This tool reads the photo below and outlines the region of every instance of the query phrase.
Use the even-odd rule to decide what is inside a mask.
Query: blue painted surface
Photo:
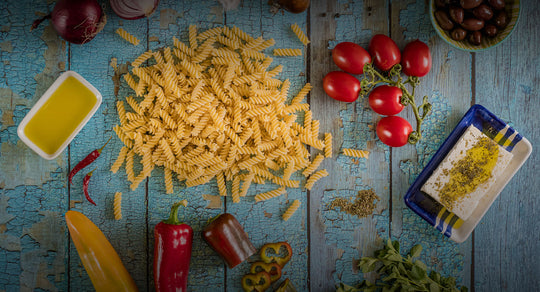
[[[523,1],[522,19],[510,39],[495,49],[475,54],[458,51],[438,39],[430,25],[425,1],[313,1],[309,11],[299,14],[285,12],[271,13],[265,0],[242,2],[237,10],[224,12],[217,1],[161,1],[158,10],[148,18],[131,21],[119,19],[105,2],[108,24],[95,39],[84,45],[70,45],[58,38],[48,21],[30,33],[29,28],[37,13],[53,10],[50,1],[35,0],[17,1],[0,2],[0,179],[0,291],[67,291],[92,290],[92,285],[68,236],[63,216],[68,209],[80,210],[100,227],[117,251],[141,291],[153,290],[153,226],[167,216],[172,202],[187,198],[189,205],[180,215],[196,232],[189,282],[190,291],[239,291],[241,276],[249,269],[249,263],[230,270],[198,235],[210,218],[222,212],[230,212],[240,220],[257,249],[267,242],[286,240],[292,244],[294,256],[283,272],[300,291],[330,291],[337,282],[358,283],[364,278],[354,266],[356,260],[373,252],[387,236],[400,240],[403,251],[420,242],[425,246],[421,259],[432,269],[458,278],[458,282],[481,291],[527,291],[540,287],[538,257],[538,222],[540,200],[538,170],[539,120],[535,112],[538,106],[540,63],[537,46],[540,32],[534,13],[540,8],[535,0]],[[118,58],[118,64],[126,64],[144,51],[172,45],[172,36],[186,41],[189,24],[196,24],[200,30],[216,26],[236,25],[252,35],[276,39],[275,47],[303,48],[303,57],[275,57],[272,66],[282,64],[285,68],[278,78],[291,80],[291,95],[298,91],[306,81],[315,86],[309,99],[315,118],[321,121],[321,132],[330,132],[334,135],[333,156],[322,164],[331,174],[311,191],[289,190],[288,195],[255,204],[252,195],[274,188],[269,184],[255,187],[236,205],[228,198],[210,210],[202,195],[218,195],[216,182],[188,189],[176,181],[174,194],[166,195],[162,171],[158,169],[134,191],[130,190],[124,169],[113,175],[109,170],[122,144],[111,129],[119,122],[114,105],[131,91],[121,81],[118,97],[114,95],[113,69],[108,65],[112,57]],[[504,190],[478,226],[473,237],[461,245],[451,242],[404,205],[403,195],[472,103],[483,104],[531,141],[534,150],[529,160]],[[410,40],[418,38],[430,44],[434,60],[432,72],[423,79],[417,94],[428,96],[433,104],[433,112],[426,121],[423,140],[418,145],[392,149],[379,142],[373,130],[379,117],[369,109],[365,99],[352,104],[337,103],[323,93],[320,80],[328,71],[337,69],[330,59],[330,49],[342,41],[354,41],[365,47],[374,33],[390,34],[401,48]],[[95,115],[58,159],[46,162],[20,142],[16,134],[16,127],[34,103],[61,72],[68,69],[78,71],[103,94],[103,104]],[[353,198],[359,190],[373,188],[380,198],[373,216],[361,219],[328,208],[335,197]],[[72,186],[67,185],[67,172],[91,150],[101,147],[112,134],[113,138],[95,164],[96,170],[90,184],[91,194],[98,206],[87,203],[80,187],[87,168],[76,176]],[[115,191],[123,192],[122,207],[124,218],[118,222],[113,219],[112,201]],[[307,31],[312,43],[305,49],[289,28],[294,22]],[[353,159],[340,154],[340,148],[369,149],[369,159]],[[140,46],[132,46],[113,32],[121,26],[141,40]],[[280,216],[295,198],[302,202],[300,209],[287,223]],[[401,115],[413,121],[410,109]]]

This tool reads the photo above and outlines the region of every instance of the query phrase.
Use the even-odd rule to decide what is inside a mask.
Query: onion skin
[[[304,11],[308,8],[310,4],[310,0],[270,0],[269,5],[279,8],[282,8],[290,12],[295,13],[300,13]]]
[[[142,18],[150,16],[157,8],[160,0],[110,0],[110,4],[113,11],[121,18],[128,20],[133,20]]]
[[[94,38],[103,28],[106,22],[106,18],[99,4],[96,0],[81,0],[77,1],[69,0],[58,0],[51,14],[51,23],[60,36],[70,43],[79,44],[83,44],[88,42]]]

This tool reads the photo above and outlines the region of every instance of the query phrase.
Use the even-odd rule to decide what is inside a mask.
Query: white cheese
[[[498,159],[491,173],[491,177],[485,182],[481,184],[469,194],[463,194],[460,199],[455,201],[452,205],[444,204],[441,195],[441,191],[446,184],[450,181],[450,170],[454,167],[454,163],[466,157],[467,150],[471,149],[483,137],[488,137],[475,127],[471,125],[465,132],[423,186],[421,190],[435,199],[451,212],[455,214],[463,220],[467,220],[476,208],[483,197],[487,195],[490,188],[504,171],[513,157],[512,153],[509,152],[497,144],[498,150]]]

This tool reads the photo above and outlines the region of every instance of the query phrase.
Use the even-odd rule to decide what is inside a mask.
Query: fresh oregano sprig
[[[368,95],[371,90],[381,83],[386,84],[400,88],[403,93],[401,99],[401,103],[405,106],[411,106],[415,115],[416,121],[416,130],[411,133],[408,138],[408,142],[411,144],[416,144],[421,138],[421,126],[423,121],[431,111],[432,107],[428,100],[427,96],[423,96],[422,103],[418,106],[416,105],[415,96],[415,91],[420,82],[418,77],[414,76],[409,76],[404,82],[401,73],[402,68],[400,64],[397,64],[393,66],[386,76],[377,71],[371,63],[367,63],[364,67],[364,76],[361,82],[361,88],[360,96],[364,97]],[[406,85],[410,85],[412,89],[411,93],[406,87]]]
[[[337,286],[337,292],[378,291],[440,291],[445,292],[468,291],[467,287],[456,288],[456,281],[454,277],[443,277],[435,271],[431,271],[428,277],[427,266],[417,258],[422,253],[422,246],[419,244],[412,247],[408,254],[404,258],[400,253],[399,242],[388,239],[387,243],[382,249],[375,252],[374,257],[364,257],[360,259],[359,267],[363,273],[377,271],[380,277],[376,283],[371,283],[365,280],[356,287],[351,286],[341,283]]]

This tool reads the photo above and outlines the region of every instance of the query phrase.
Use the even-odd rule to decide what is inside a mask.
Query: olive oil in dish
[[[51,86],[34,106],[20,124],[18,130],[18,134],[21,140],[41,156],[47,159],[52,159],[59,155],[75,136],[82,128],[95,112],[101,103],[101,94],[94,87],[78,74],[72,71],[67,71],[60,76]]]

